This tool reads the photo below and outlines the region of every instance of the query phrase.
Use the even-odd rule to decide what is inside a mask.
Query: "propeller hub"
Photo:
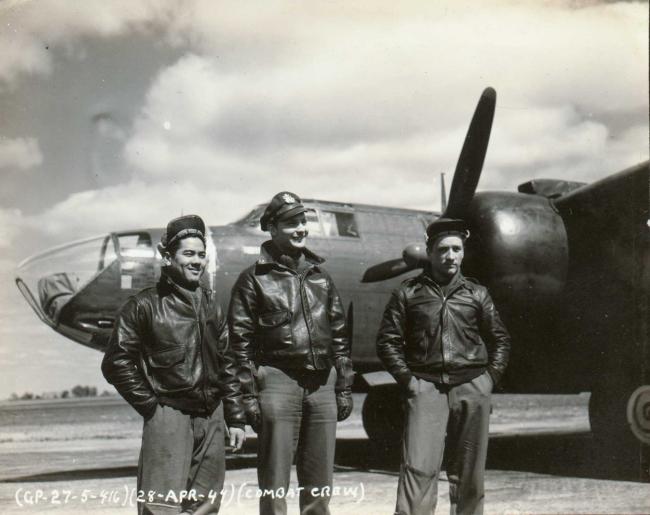
[[[419,243],[411,243],[403,250],[402,257],[404,261],[408,267],[413,269],[422,267],[423,265],[427,263],[428,259],[425,246]]]

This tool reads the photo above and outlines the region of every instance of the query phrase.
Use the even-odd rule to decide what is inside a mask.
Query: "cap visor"
[[[285,211],[281,213],[276,216],[276,220],[280,221],[281,220],[286,220],[293,217],[306,212],[309,210],[302,205],[296,205],[298,206],[291,207]]]

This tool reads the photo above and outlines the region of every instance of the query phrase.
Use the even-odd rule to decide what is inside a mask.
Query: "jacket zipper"
[[[440,312],[441,340],[441,344],[443,367],[443,372],[446,368],[447,357],[446,352],[446,347],[444,339],[445,331],[445,323],[444,318],[446,307],[446,297],[443,292],[442,299],[443,299]]]
[[[200,312],[204,303],[204,293],[201,289],[200,303],[197,312],[191,299],[187,299],[184,295],[180,293],[178,289],[170,279],[169,282],[175,290],[177,296],[181,297],[185,302],[189,304],[195,316],[195,320],[199,330],[199,347],[202,363],[201,391],[206,409],[208,408],[207,395],[206,363],[204,351],[203,332],[203,327],[200,318]]]
[[[309,271],[309,269],[303,273],[299,275],[299,288],[302,307],[303,315],[306,323],[307,331],[309,336],[309,340],[310,352],[312,360],[312,365],[316,370],[316,361],[313,347],[312,334],[310,326],[311,321],[307,314],[307,304],[305,296],[304,287],[304,282]]]
[[[462,287],[462,284],[459,284],[455,287],[445,295],[440,287],[436,286],[440,291],[443,300],[441,308],[440,322],[441,324],[441,342],[442,352],[443,366],[443,370],[446,370],[446,362],[448,361],[447,357],[444,337],[446,333],[445,315],[446,311],[446,305],[447,301],[456,291]]]
[[[204,350],[203,326],[200,320],[200,313],[203,307],[203,293],[200,298],[202,303],[199,305],[198,312],[195,312],[197,316],[196,322],[199,328],[199,339],[200,351],[202,363],[202,390],[206,411],[208,408],[208,402],[206,382],[206,377],[207,373],[206,366],[206,362]]]

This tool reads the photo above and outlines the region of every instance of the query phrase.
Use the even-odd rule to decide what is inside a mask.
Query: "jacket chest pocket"
[[[329,299],[329,282],[323,277],[316,277],[308,276],[305,282],[305,288],[309,301],[310,307],[314,308],[315,307],[327,306]]]
[[[409,303],[407,313],[407,323],[406,354],[408,360],[412,362],[422,363],[436,357],[436,350],[439,355],[440,348],[436,349],[436,335],[440,322],[440,314],[441,304],[434,299],[427,298],[425,299],[415,299]]]
[[[417,333],[424,332],[431,332],[434,327],[439,323],[440,309],[440,304],[430,299],[425,300],[416,300],[409,302],[407,312],[407,328],[409,332]]]
[[[157,383],[157,390],[163,393],[168,393],[182,391],[192,387],[188,375],[186,359],[186,350],[184,346],[176,346],[151,352],[147,357],[152,379]]]
[[[287,310],[276,311],[263,313],[259,315],[257,323],[257,338],[264,349],[276,349],[291,346],[292,342],[291,327],[291,313]]]

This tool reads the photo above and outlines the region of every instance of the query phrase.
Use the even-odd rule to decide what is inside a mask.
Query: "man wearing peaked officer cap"
[[[404,515],[429,514],[434,512],[437,499],[437,484],[444,454],[448,456],[447,471],[450,492],[451,512],[455,515],[483,514],[484,494],[484,474],[487,451],[491,391],[503,374],[508,362],[510,339],[486,288],[463,276],[461,272],[465,242],[469,235],[466,224],[458,219],[440,218],[429,225],[427,232],[428,265],[421,275],[406,280],[393,293],[386,307],[377,338],[377,354],[403,390],[406,417],[395,514]]]
[[[343,305],[331,278],[322,266],[324,260],[306,248],[307,231],[306,208],[297,195],[284,191],[273,196],[260,221],[262,229],[271,233],[271,239],[262,245],[260,257],[255,264],[242,272],[233,288],[229,312],[230,338],[238,360],[247,420],[259,436],[258,471],[259,488],[266,493],[260,497],[260,513],[265,514],[286,514],[286,500],[276,492],[288,490],[291,466],[295,455],[300,492],[300,513],[327,514],[333,477],[336,422],[349,416],[352,409],[351,389],[353,374]]]
[[[275,221],[288,219],[308,211],[308,209],[303,205],[301,200],[297,195],[285,191],[275,195],[267,206],[260,220],[261,229],[268,232],[270,223]]]
[[[234,357],[229,349],[227,323],[214,292],[201,287],[200,280],[207,263],[205,241],[206,229],[203,220],[194,214],[170,220],[158,246],[163,259],[161,278],[156,286],[144,289],[128,300],[121,310],[102,363],[103,375],[144,419],[142,443],[138,471],[138,491],[144,491],[144,502],[138,504],[138,513],[192,513],[212,491],[221,492],[225,473],[224,418],[229,428],[231,445],[237,450],[243,445],[245,417]],[[183,499],[181,492],[196,491],[193,499]],[[213,512],[219,508],[219,501],[203,508]]]

